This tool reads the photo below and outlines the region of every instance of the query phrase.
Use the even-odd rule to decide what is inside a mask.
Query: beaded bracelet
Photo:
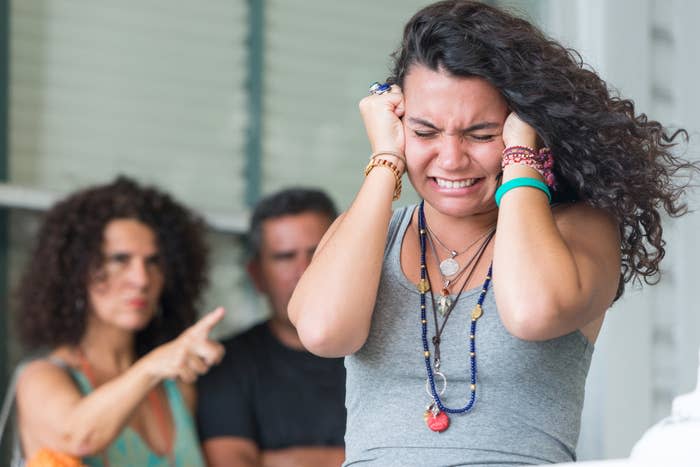
[[[539,172],[549,187],[555,188],[555,179],[552,170],[554,163],[553,156],[549,148],[541,148],[538,152],[529,147],[523,146],[512,146],[503,150],[502,169],[511,164],[521,164],[532,168]]]
[[[401,153],[394,151],[375,151],[370,157],[370,159],[374,159],[378,157],[379,156],[386,155],[393,156],[400,160],[404,164],[404,168],[407,164],[406,157]]]
[[[391,170],[394,175],[395,179],[395,186],[393,194],[393,201],[399,200],[401,193],[402,187],[402,183],[401,179],[402,175],[401,171],[398,168],[393,162],[383,159],[376,158],[372,158],[366,167],[364,171],[365,177],[371,172],[374,167],[385,167]]]
[[[532,187],[542,191],[547,195],[549,203],[551,200],[551,194],[546,184],[538,179],[529,177],[518,177],[520,178],[515,178],[501,185],[497,190],[495,194],[495,201],[498,207],[500,207],[500,203],[503,196],[509,191],[515,188],[522,187]]]

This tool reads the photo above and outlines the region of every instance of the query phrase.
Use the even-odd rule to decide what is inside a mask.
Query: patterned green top
[[[169,457],[156,455],[136,431],[127,426],[111,444],[106,451],[106,456],[110,467],[120,466],[167,467],[173,466],[200,467],[205,465],[200,448],[200,445],[192,417],[185,404],[176,382],[172,380],[165,380],[163,383],[175,425],[175,437],[173,449],[174,464]],[[92,388],[86,376],[77,369],[69,368],[82,393],[86,394],[91,392]],[[89,467],[106,467],[102,455],[86,457],[81,460]]]

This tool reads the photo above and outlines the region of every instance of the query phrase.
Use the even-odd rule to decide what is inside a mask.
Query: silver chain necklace
[[[495,230],[494,226],[470,245],[470,247],[486,237],[486,239],[464,265],[460,268],[456,260],[454,260],[458,267],[458,271],[449,278],[443,272],[441,266],[439,268],[443,286],[440,295],[437,299],[437,309],[441,316],[445,316],[449,311],[454,303],[449,292],[449,285],[456,283],[469,267],[481,253],[492,237]],[[436,261],[440,264],[440,259],[437,253],[433,239],[438,240],[430,230],[426,222],[427,234],[427,238]],[[470,249],[468,248],[461,253]]]
[[[477,238],[465,248],[459,252],[448,247],[442,242],[426,223],[426,227],[429,234],[430,239],[434,238],[437,243],[448,252],[450,256],[444,260],[440,260],[439,256],[436,252],[433,243],[433,251],[439,262],[439,268],[443,278],[448,278],[464,271],[464,268],[460,268],[460,264],[455,258],[467,251],[491,232],[495,229],[495,226],[492,227]],[[452,278],[453,282],[456,278]]]

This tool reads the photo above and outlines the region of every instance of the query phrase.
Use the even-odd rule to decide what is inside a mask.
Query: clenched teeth
[[[477,179],[468,179],[456,181],[447,180],[438,178],[435,178],[436,182],[440,188],[462,188],[471,186],[476,183]]]

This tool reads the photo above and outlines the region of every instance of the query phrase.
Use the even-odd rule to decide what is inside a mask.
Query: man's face
[[[258,291],[267,296],[273,312],[273,319],[288,322],[287,306],[295,287],[301,276],[308,266],[318,244],[332,221],[324,214],[313,212],[306,212],[298,214],[290,215],[269,219],[262,223],[262,239],[259,258],[252,260],[247,268]]]

